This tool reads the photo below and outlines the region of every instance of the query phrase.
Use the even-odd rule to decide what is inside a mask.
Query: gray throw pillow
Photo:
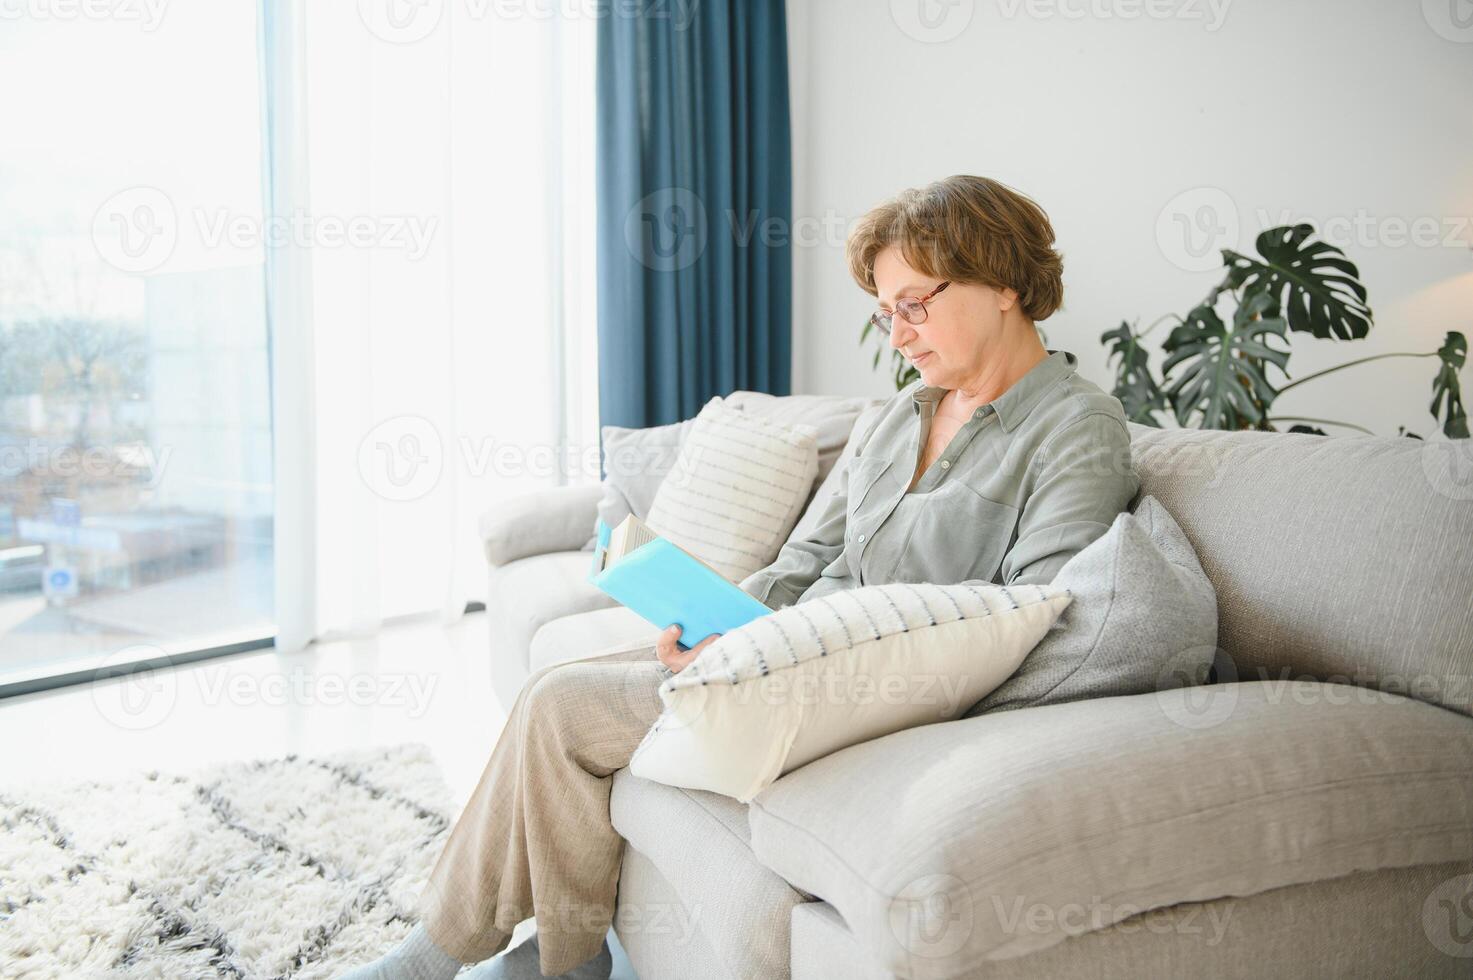
[[[673,424],[637,429],[606,425],[601,428],[603,446],[605,475],[596,514],[611,530],[631,514],[643,520],[647,516],[660,485],[674,465],[686,434],[694,422],[694,418]],[[596,540],[596,532],[583,550],[591,550]]]
[[[1038,706],[1090,698],[1148,693],[1205,680],[1214,658],[1217,639],[1216,592],[1202,569],[1192,545],[1162,503],[1147,494],[1133,512],[1118,515],[1107,532],[1068,561],[1050,584],[1071,590],[1074,599],[1014,675],[971,708],[965,718],[989,711]]]

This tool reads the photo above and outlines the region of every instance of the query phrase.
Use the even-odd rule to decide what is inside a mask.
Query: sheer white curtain
[[[506,496],[564,483],[598,480],[596,360],[593,314],[593,23],[579,17],[497,16],[497,5],[336,3],[266,0],[263,44],[268,80],[270,206],[283,239],[267,259],[273,345],[278,649],[295,650],[313,640],[371,633],[387,619],[431,612],[449,623],[484,592],[487,572],[476,527],[481,514]]]

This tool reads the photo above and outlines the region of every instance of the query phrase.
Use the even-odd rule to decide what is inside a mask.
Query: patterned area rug
[[[178,978],[330,978],[395,946],[418,920],[417,899],[456,816],[449,792],[427,746],[408,744],[314,758],[296,756],[229,764],[185,774],[151,773],[116,782],[51,785],[32,784],[0,788],[0,977],[29,979],[89,977]]]

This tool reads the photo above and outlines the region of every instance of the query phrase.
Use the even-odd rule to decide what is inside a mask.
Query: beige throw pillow
[[[787,426],[728,406],[717,396],[704,406],[685,435],[675,465],[660,484],[646,521],[654,531],[707,563],[735,584],[775,560],[809,497],[818,469],[816,431],[811,425]]]

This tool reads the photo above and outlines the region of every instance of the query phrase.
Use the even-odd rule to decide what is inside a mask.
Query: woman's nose
[[[889,337],[892,348],[899,350],[910,343],[916,335],[915,331],[912,325],[897,313],[892,318],[892,324]]]

